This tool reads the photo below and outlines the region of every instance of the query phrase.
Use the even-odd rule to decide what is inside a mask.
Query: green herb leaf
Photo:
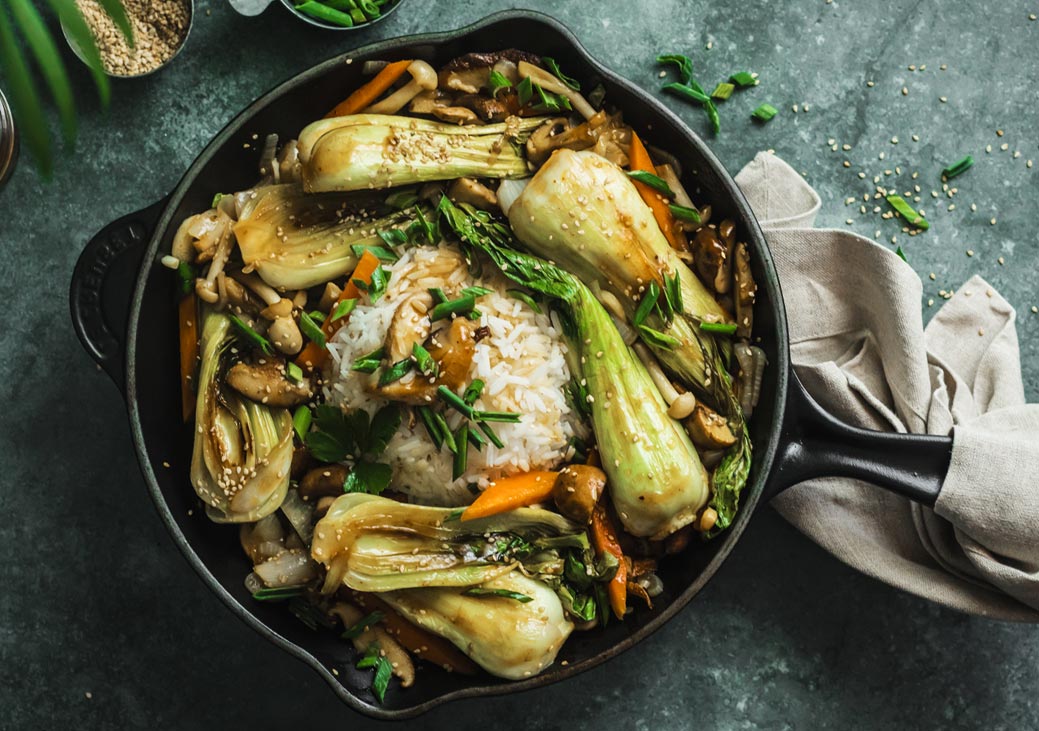
[[[644,184],[668,198],[673,198],[674,194],[665,180],[649,172],[638,170],[627,171],[627,175],[634,180]]]
[[[296,364],[290,361],[286,366],[286,375],[288,379],[298,384],[304,380],[304,375],[302,369]]]
[[[737,330],[737,325],[734,323],[708,322],[701,321],[699,324],[700,329],[705,332],[729,335],[735,334]]]
[[[716,85],[710,96],[715,99],[723,101],[728,100],[732,95],[736,87],[732,83],[721,82]]]
[[[518,102],[521,107],[526,106],[534,96],[534,85],[530,77],[525,77],[516,87]]]
[[[392,475],[392,469],[388,464],[363,461],[358,461],[354,465],[344,484],[344,493],[363,493],[379,495],[389,486]]]
[[[419,199],[415,190],[407,189],[393,192],[385,198],[385,204],[398,210],[403,210],[409,208],[417,203]]]
[[[506,89],[511,88],[512,85],[508,78],[496,70],[492,69],[490,73],[487,87],[493,99],[497,99],[499,93]]]
[[[435,305],[430,314],[430,321],[435,322],[441,319],[449,318],[452,315],[466,315],[474,309],[475,305],[475,297],[471,295],[464,295],[459,298]]]
[[[538,303],[527,293],[517,289],[506,289],[506,295],[514,299],[516,299],[528,305],[535,313],[540,314],[542,313],[542,309]]]
[[[185,261],[180,261],[177,266],[178,288],[182,297],[190,295],[194,291],[196,276],[197,274],[194,266]]]
[[[741,71],[730,76],[729,81],[741,88],[746,88],[752,86],[758,85],[759,81],[755,75],[749,72]]]
[[[357,669],[375,668],[375,674],[372,684],[373,693],[380,703],[384,703],[386,691],[392,674],[392,666],[388,659],[382,655],[377,643],[371,646],[363,657],[356,665]]]
[[[477,597],[501,597],[517,601],[523,603],[527,603],[533,601],[533,597],[520,593],[509,590],[501,589],[489,589],[481,587],[472,587],[463,592],[463,595]]]
[[[963,173],[973,165],[973,160],[972,156],[968,155],[943,169],[942,175],[945,180],[951,179]]]
[[[378,457],[385,451],[386,447],[401,425],[403,415],[401,406],[396,403],[389,403],[376,412],[372,418],[367,438],[366,453],[374,457]]]
[[[664,64],[672,64],[676,66],[679,72],[681,80],[683,84],[687,83],[692,79],[693,73],[693,68],[691,59],[686,56],[678,54],[667,54],[657,56],[657,63]]]
[[[751,114],[753,118],[765,123],[771,120],[778,112],[776,108],[769,104],[763,103],[756,108]]]
[[[400,259],[393,251],[385,247],[360,244],[352,244],[351,248],[356,257],[360,258],[365,251],[369,251],[379,259],[391,263],[395,262]]]
[[[288,587],[269,587],[260,589],[252,594],[253,599],[259,601],[283,601],[301,595],[304,587],[300,586],[292,586]]]
[[[348,298],[337,303],[331,314],[331,322],[334,322],[352,313],[352,312],[356,307],[358,301],[357,298]]]
[[[539,85],[534,82],[533,87],[538,96],[539,102],[530,108],[538,113],[568,111],[573,109],[568,98],[562,95],[549,92]]]
[[[674,337],[661,332],[644,325],[640,325],[637,329],[644,340],[649,344],[653,346],[671,350],[678,346],[681,343]]]
[[[273,349],[268,339],[261,335],[236,315],[229,315],[232,322],[246,339],[255,346],[260,348],[263,352],[269,355],[273,355]]]
[[[415,342],[412,349],[412,357],[419,372],[425,376],[437,376],[439,369],[437,363],[427,349]]]
[[[632,322],[637,327],[642,325],[652,311],[658,300],[660,293],[660,287],[652,280],[645,294],[639,304],[634,314]]]
[[[386,230],[381,230],[377,232],[378,236],[389,246],[395,246],[404,244],[408,242],[407,234],[402,229],[390,229]]]
[[[905,219],[907,223],[920,229],[925,230],[929,229],[929,222],[920,214],[906,201],[900,196],[896,194],[890,194],[886,196],[887,202]]]
[[[321,328],[315,321],[310,314],[304,312],[300,312],[299,323],[302,333],[311,341],[315,343],[318,347],[323,348],[326,346],[326,338]]]
[[[337,407],[327,404],[321,404],[314,409],[312,417],[313,430],[305,434],[304,443],[313,456],[321,462],[333,463],[342,461],[356,450],[360,441],[368,432],[368,420],[367,413],[360,409],[347,414]]]
[[[371,282],[367,282],[356,278],[351,280],[358,289],[367,293],[372,304],[376,303],[386,291],[388,285],[389,277],[386,269],[380,266],[372,272]]]
[[[347,629],[340,635],[341,639],[354,639],[375,625],[383,621],[384,617],[382,612],[375,610],[364,617],[358,622]]]
[[[293,415],[293,426],[296,433],[301,442],[305,441],[306,436],[310,428],[312,421],[312,412],[306,404],[298,406]]]
[[[902,260],[907,262],[907,259],[905,254],[901,247],[902,246],[898,246],[895,251],[896,255],[900,257]]]
[[[379,377],[378,381],[379,387],[384,386],[397,381],[404,377],[415,365],[414,361],[409,357],[401,360],[393,364],[382,372]]]
[[[379,367],[384,356],[384,348],[380,347],[375,350],[356,359],[351,366],[351,370],[366,373],[374,373]]]
[[[560,69],[557,62],[552,58],[542,56],[543,65],[555,76],[563,82],[567,86],[576,91],[580,91],[581,87],[577,80],[564,74]]]

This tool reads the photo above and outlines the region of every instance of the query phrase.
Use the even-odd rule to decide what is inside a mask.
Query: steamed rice
[[[464,287],[481,286],[494,291],[477,299],[477,306],[482,314],[477,324],[488,329],[489,335],[477,343],[467,382],[479,378],[486,384],[474,407],[478,409],[521,413],[520,423],[496,423],[492,425],[505,445],[501,450],[489,443],[480,451],[470,448],[466,472],[452,482],[452,453],[445,448],[438,450],[419,419],[406,419],[380,458],[393,467],[393,488],[409,495],[413,501],[433,505],[462,505],[471,502],[475,493],[497,478],[534,469],[550,469],[572,455],[571,438],[586,436],[586,429],[567,402],[566,389],[571,376],[566,361],[566,346],[558,326],[548,315],[535,313],[527,304],[503,294],[509,285],[498,273],[478,278],[472,277],[460,252],[452,245],[410,248],[391,266],[388,290],[375,305],[358,303],[346,323],[328,341],[331,362],[325,386],[326,400],[345,409],[361,408],[372,414],[387,402],[369,391],[370,375],[350,370],[355,359],[380,347],[399,304],[416,292],[439,286],[452,298]],[[462,417],[451,409],[444,413],[452,430],[461,425]]]

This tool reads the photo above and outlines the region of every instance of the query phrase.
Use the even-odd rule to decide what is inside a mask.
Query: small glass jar
[[[0,92],[0,188],[1,190],[13,171],[18,157],[18,146],[17,135],[13,117],[10,108],[1,90]]]

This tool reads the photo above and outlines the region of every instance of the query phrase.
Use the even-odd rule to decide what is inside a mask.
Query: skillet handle
[[[776,464],[766,486],[766,499],[787,488],[813,478],[829,476],[854,478],[868,482],[929,507],[935,505],[950,464],[953,438],[944,436],[880,432],[851,426],[828,413],[811,397],[791,369],[787,410]]]
[[[77,262],[70,285],[70,307],[73,326],[85,350],[108,375],[120,390],[125,393],[125,340],[131,300],[146,246],[154,231],[158,219],[167,202],[166,197],[149,207],[122,217],[106,226],[87,243]]]

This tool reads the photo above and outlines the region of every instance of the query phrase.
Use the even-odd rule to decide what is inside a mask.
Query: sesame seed
[[[939,69],[943,71],[947,69],[947,64],[941,64],[939,67]]]
[[[1004,257],[1000,256],[997,260],[998,264],[1002,266],[1003,265],[1005,264],[1005,260]]]
[[[929,306],[933,306],[934,302],[933,298],[929,298],[927,303],[928,305]]]
[[[903,86],[901,90],[901,92],[903,96],[907,96],[909,92],[907,87]]]
[[[899,141],[897,136],[893,136],[891,139],[891,143],[894,144],[898,144],[898,140]]]
[[[1000,137],[1004,136],[1004,132],[1002,129],[998,129],[996,130],[996,134],[999,138]]]
[[[973,257],[974,256],[974,252],[972,249],[968,249],[965,254],[969,257]]]
[[[979,336],[983,336],[984,334],[984,332],[982,328],[979,328],[978,330],[978,334]]]
[[[934,281],[936,278],[936,277],[935,273],[931,272],[929,275],[930,280]]]
[[[846,220],[846,224],[849,225],[853,224],[853,219],[850,218]]]
[[[849,168],[851,165],[850,161],[846,160],[842,163],[845,168]]]
[[[990,225],[995,225],[996,223],[996,218],[994,217],[990,219]]]
[[[948,100],[949,99],[945,96],[941,96],[940,95],[939,100],[942,103],[946,103]]]
[[[1009,144],[1007,143],[1003,143],[1000,147],[1000,151],[1005,151],[1009,149]]]
[[[915,134],[914,133],[911,137],[912,141],[917,142],[920,140],[919,135]]]
[[[1030,309],[1033,314],[1035,314],[1039,313],[1039,306],[1037,306],[1033,305]]]
[[[872,80],[866,82],[867,87],[872,88],[876,85],[875,84]]]

